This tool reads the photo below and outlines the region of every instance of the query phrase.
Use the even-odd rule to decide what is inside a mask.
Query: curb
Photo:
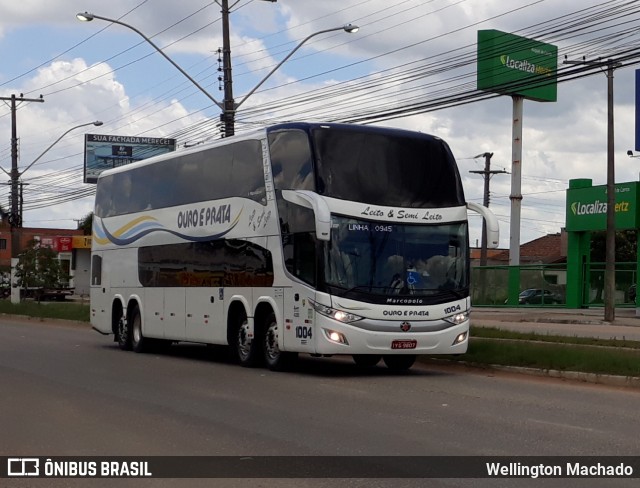
[[[574,319],[542,318],[538,317],[508,317],[509,322],[520,323],[552,324],[589,325],[617,325],[631,327],[636,327],[640,326],[640,323],[631,325],[627,324],[620,324],[615,322],[610,322],[602,320]],[[502,318],[494,320],[486,318],[482,318],[472,317],[472,326],[475,323],[493,324],[505,321],[505,318]]]
[[[4,318],[18,321],[35,322],[50,322],[56,325],[85,325],[90,329],[90,322],[81,320],[61,319],[57,318],[45,317],[26,315],[16,314],[0,313],[0,318]]]
[[[430,358],[422,364],[435,364],[449,366],[454,366],[466,367],[472,369],[490,371],[498,371],[508,373],[512,373],[538,377],[560,379],[600,385],[640,389],[640,377],[623,376],[570,371],[552,370],[548,370],[516,366],[510,366],[495,364],[485,364],[462,361],[457,361],[434,358]]]
[[[491,369],[508,372],[514,372],[527,375],[541,377],[546,377],[558,379],[563,379],[610,386],[636,388],[640,388],[640,377],[630,377],[602,374],[587,373],[570,371],[550,370],[543,370],[532,368],[496,365],[488,365]]]

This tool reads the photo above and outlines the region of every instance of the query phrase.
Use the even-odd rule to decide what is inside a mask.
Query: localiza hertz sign
[[[606,230],[607,198],[606,185],[599,186],[589,186],[578,188],[571,188],[567,191],[566,222],[568,231],[591,231]],[[638,194],[640,187],[637,182],[615,184],[615,220],[617,229],[633,229],[638,228]]]

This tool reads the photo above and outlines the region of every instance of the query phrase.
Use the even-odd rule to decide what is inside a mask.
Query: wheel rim
[[[245,360],[250,357],[251,349],[251,343],[248,336],[248,323],[245,319],[238,329],[237,340],[237,346],[238,354],[241,360]]]
[[[269,361],[274,361],[278,359],[280,355],[280,351],[278,345],[278,326],[276,322],[272,322],[267,329],[265,336],[265,353]]]

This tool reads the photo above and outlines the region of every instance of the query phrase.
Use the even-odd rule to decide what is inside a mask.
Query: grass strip
[[[86,303],[78,303],[68,302],[70,303],[46,302],[24,301],[18,304],[13,304],[8,300],[0,300],[0,313],[16,315],[23,315],[40,318],[48,318],[90,322],[90,306]]]
[[[531,332],[524,333],[502,329],[495,327],[477,327],[471,326],[471,338],[477,338],[514,339],[514,340],[533,341],[555,343],[586,345],[594,346],[627,348],[640,350],[640,341],[633,341],[622,338],[606,339],[591,337],[566,336],[546,334],[542,334]]]
[[[524,340],[500,340],[472,337],[467,354],[457,356],[443,356],[454,361],[462,361],[479,365],[499,365],[525,367],[546,370],[553,370],[640,377],[640,351],[636,349],[622,348],[606,348],[595,346],[587,346],[562,343],[549,343],[531,342]]]

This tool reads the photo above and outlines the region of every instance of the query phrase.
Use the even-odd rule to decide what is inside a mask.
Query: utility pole
[[[11,117],[11,172],[9,172],[11,189],[10,195],[11,201],[11,212],[9,218],[12,230],[12,257],[17,257],[17,250],[18,246],[14,246],[13,235],[13,228],[22,227],[20,207],[20,184],[19,180],[20,174],[18,170],[18,146],[16,113],[17,111],[17,102],[44,102],[42,95],[38,99],[25,98],[22,94],[18,97],[14,94],[9,97],[0,97],[1,101],[10,101]]]
[[[470,171],[470,173],[479,174],[483,175],[484,181],[484,192],[483,205],[488,208],[490,201],[490,177],[495,174],[508,173],[504,170],[490,170],[490,163],[493,153],[486,152],[473,158],[484,157],[485,159],[485,166],[483,171]],[[483,218],[482,227],[482,234],[481,249],[480,266],[487,266],[487,231],[486,222]]]
[[[11,115],[11,160],[12,164],[10,173],[11,199],[11,210],[9,218],[9,222],[11,227],[11,269],[12,273],[11,278],[12,288],[11,303],[19,303],[20,299],[19,294],[19,289],[13,287],[15,272],[19,254],[20,246],[20,234],[17,229],[22,227],[21,190],[21,186],[19,181],[20,173],[18,169],[18,149],[17,126],[17,102],[44,102],[42,95],[36,99],[25,98],[21,93],[19,97],[12,93],[11,97],[0,97],[0,100],[10,102]]]
[[[604,320],[612,323],[615,319],[615,199],[615,163],[614,140],[614,70],[622,64],[613,60],[586,61],[583,57],[583,61],[573,61],[565,60],[563,64],[582,65],[590,65],[606,67],[607,87],[607,179],[606,183],[607,199],[606,222],[605,261],[605,267],[604,288],[605,292],[604,301]]]
[[[223,45],[222,49],[223,69],[223,87],[224,91],[223,110],[221,117],[224,129],[224,137],[229,137],[234,135],[235,129],[235,103],[233,95],[231,58],[229,19],[230,12],[228,0],[221,0],[222,24]]]
[[[224,137],[229,137],[235,135],[235,113],[237,108],[233,94],[232,68],[231,59],[230,34],[229,20],[230,14],[230,9],[236,5],[239,0],[230,7],[228,0],[215,0],[221,8],[222,20],[222,27],[223,45],[222,50],[224,99],[222,105],[221,123],[224,129]],[[262,0],[274,3],[278,0]]]

